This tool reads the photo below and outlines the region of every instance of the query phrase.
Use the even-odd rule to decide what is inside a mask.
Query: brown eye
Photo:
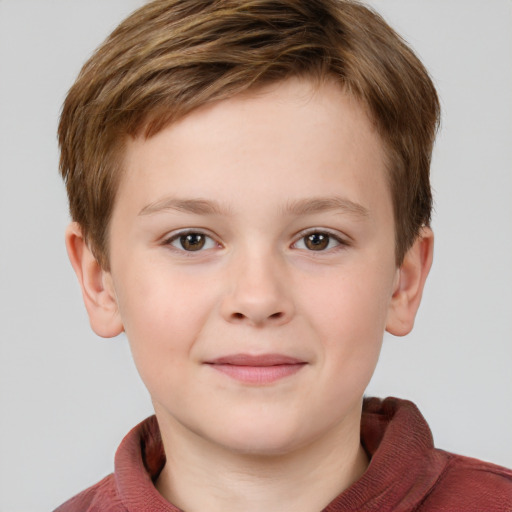
[[[310,250],[315,251],[321,251],[325,249],[329,246],[330,236],[326,233],[319,232],[315,232],[308,235],[304,237],[304,243],[306,247]]]
[[[213,249],[220,247],[218,243],[210,236],[200,231],[192,231],[179,232],[165,241],[165,244],[171,246],[175,249],[182,252],[198,252]]]
[[[197,251],[202,249],[205,246],[206,236],[200,233],[190,233],[179,237],[179,241],[182,248],[187,251]]]

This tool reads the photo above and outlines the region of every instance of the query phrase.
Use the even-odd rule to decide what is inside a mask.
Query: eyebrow
[[[228,213],[228,209],[223,207],[219,204],[210,200],[200,199],[180,199],[172,197],[168,197],[149,204],[142,208],[138,215],[149,215],[169,210],[175,210],[181,212],[190,213],[200,215],[224,215]]]
[[[369,216],[369,210],[360,204],[339,196],[334,196],[330,197],[306,198],[288,202],[283,209],[285,214],[298,216],[303,215],[321,213],[327,211],[339,210],[343,213],[349,214],[356,217],[364,218]],[[168,197],[149,204],[142,208],[139,214],[140,216],[151,215],[169,210],[200,215],[226,215],[230,213],[229,208],[224,207],[214,201],[203,199],[180,199],[172,197]]]
[[[330,197],[307,198],[294,201],[288,203],[285,209],[286,213],[297,215],[303,215],[319,213],[327,211],[339,210],[343,213],[349,214],[356,217],[363,218],[369,217],[370,212],[367,208],[360,204],[343,197],[335,196]]]

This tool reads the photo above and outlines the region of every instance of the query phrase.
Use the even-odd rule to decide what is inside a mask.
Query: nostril
[[[276,320],[280,319],[284,316],[284,312],[277,312],[272,314],[267,317],[270,320]],[[238,312],[234,312],[233,314],[232,312],[232,319],[237,320],[243,320],[247,318],[243,313]]]

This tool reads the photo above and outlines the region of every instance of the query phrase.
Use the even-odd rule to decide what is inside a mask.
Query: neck
[[[188,512],[210,511],[215,512],[233,510],[277,512],[283,510],[283,504],[290,510],[297,512],[309,512],[323,509],[331,501],[360,477],[367,468],[368,460],[365,452],[360,443],[359,430],[360,415],[357,420],[332,429],[328,434],[306,446],[302,446],[284,454],[266,456],[243,453],[235,453],[212,443],[192,439],[190,435],[184,435],[176,425],[159,419],[167,462],[156,483],[157,489],[165,498],[176,506]]]

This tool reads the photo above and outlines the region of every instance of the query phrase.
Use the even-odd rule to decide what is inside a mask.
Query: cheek
[[[141,373],[160,373],[163,361],[178,361],[180,357],[190,352],[198,336],[201,329],[212,310],[214,299],[211,287],[203,286],[200,278],[195,279],[180,272],[171,272],[167,266],[154,264],[145,266],[132,265],[132,268],[137,268],[137,272],[126,272],[122,280],[123,287],[118,292],[118,303],[126,334],[128,338],[136,365]]]
[[[330,283],[324,283],[322,294],[318,292],[301,295],[309,299],[300,305],[304,316],[319,340],[321,346],[322,360],[326,374],[332,379],[344,379],[345,383],[361,384],[364,388],[372,374],[378,359],[386,323],[387,311],[390,299],[390,287],[387,279],[383,279],[380,273],[368,273],[366,266],[364,270],[359,271],[354,268],[344,276],[340,276],[335,279],[331,276]]]
[[[345,272],[341,270],[338,276],[335,271],[319,281],[317,277],[310,283],[304,283],[299,292],[301,307],[305,314],[311,313],[311,318],[316,318],[323,331],[335,333],[364,332],[369,333],[373,331],[383,333],[387,311],[391,296],[390,279],[383,279],[379,272],[368,272],[368,267],[360,270],[354,269]]]

